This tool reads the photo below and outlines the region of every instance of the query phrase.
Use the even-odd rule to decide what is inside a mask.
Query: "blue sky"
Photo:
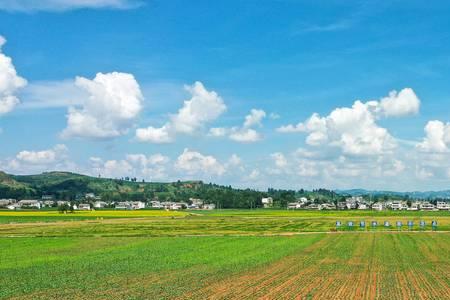
[[[7,0],[0,3],[0,34],[4,39],[0,54],[0,169],[13,173],[33,173],[58,169],[112,177],[135,176],[149,180],[199,179],[238,186],[260,188],[356,188],[410,190],[447,189],[450,178],[450,128],[448,116],[450,63],[449,22],[450,5],[443,2],[393,1],[380,4],[369,1],[225,1],[213,4],[209,1],[192,1],[63,0],[59,1]]]

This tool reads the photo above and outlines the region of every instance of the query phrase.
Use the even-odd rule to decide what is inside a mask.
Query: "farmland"
[[[60,215],[52,211],[40,211],[0,212],[0,299],[208,299],[291,299],[296,297],[303,299],[450,299],[450,232],[450,217],[449,213],[395,212],[320,212],[264,210],[225,210],[219,211],[175,212],[155,211],[109,211],[79,212],[73,215]],[[365,221],[404,220],[424,221],[438,220],[438,231],[434,232],[429,228],[422,232],[416,226],[411,233],[404,227],[400,233],[396,227],[334,232],[334,221]]]

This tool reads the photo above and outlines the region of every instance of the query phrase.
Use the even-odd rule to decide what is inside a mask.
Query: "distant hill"
[[[175,191],[181,191],[184,189],[195,189],[204,184],[200,181],[191,181],[171,183],[138,182],[134,179],[130,179],[126,180],[120,179],[100,178],[68,172],[47,172],[36,175],[11,175],[1,172],[0,175],[0,197],[6,197],[16,195],[16,189],[25,194],[17,198],[30,197],[40,197],[43,195],[53,195],[57,198],[74,200],[83,196],[87,193],[93,193],[101,196],[107,200],[131,198],[154,197],[156,193],[163,198],[167,197],[174,196]]]
[[[152,199],[176,201],[187,201],[191,198],[201,198],[207,203],[214,203],[223,208],[240,208],[257,207],[261,205],[261,198],[267,194],[265,193],[248,189],[244,190],[234,189],[230,187],[213,184],[206,184],[201,181],[180,181],[168,183],[148,182],[138,181],[132,178],[116,179],[94,177],[68,172],[47,172],[36,175],[11,175],[0,171],[0,198],[13,198],[17,199],[34,198],[40,198],[44,195],[51,195],[56,199],[60,200],[81,201],[87,193],[93,193],[104,201],[147,201]]]
[[[16,180],[12,175],[7,174],[4,172],[0,171],[0,196],[3,198],[17,198],[22,196],[20,195],[32,195],[37,192],[27,184]]]

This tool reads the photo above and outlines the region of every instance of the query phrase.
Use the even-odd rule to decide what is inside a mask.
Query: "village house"
[[[131,208],[131,203],[127,202],[119,202],[115,204],[115,209],[126,210],[130,210]]]
[[[9,205],[5,207],[10,210],[15,210],[20,208],[20,205],[17,203],[11,203],[13,204],[9,204]]]
[[[154,200],[150,202],[150,206],[153,208],[163,208],[163,206],[160,201]]]
[[[215,207],[215,204],[204,204],[202,208],[206,210],[211,210],[215,209],[216,205]]]
[[[189,201],[192,203],[190,204],[198,207],[201,207],[203,204],[204,203],[202,199],[194,198],[189,198]]]
[[[410,211],[418,211],[420,208],[421,203],[417,201],[412,203],[411,204],[410,208],[409,206],[407,210]]]
[[[432,204],[428,202],[423,202],[422,204],[421,202],[420,209],[423,211],[432,211],[436,209],[436,207]]]
[[[22,200],[18,202],[20,208],[31,208],[40,209],[41,207],[41,203],[37,200]]]
[[[438,201],[436,207],[436,209],[441,210],[449,210],[450,208],[450,204],[446,202],[440,201]]]
[[[320,209],[320,205],[315,203],[313,203],[311,204],[307,206],[306,205],[306,209],[311,210],[318,210]]]
[[[370,207],[369,206],[367,203],[363,202],[361,203],[359,203],[358,206],[358,210],[366,210]]]
[[[91,210],[90,204],[82,203],[78,205],[78,210]]]
[[[54,196],[52,195],[42,195],[41,200],[54,200]]]
[[[71,205],[70,204],[70,202],[68,201],[57,201],[57,206]]]
[[[266,198],[262,198],[261,201],[262,203],[264,208],[271,208],[273,205],[273,199],[272,197],[268,197]]]
[[[343,210],[347,209],[346,202],[338,202],[337,207],[339,210]]]
[[[14,199],[0,199],[0,207],[6,207],[12,204],[16,203],[16,200]]]
[[[84,197],[85,199],[90,200],[97,200],[97,201],[101,200],[101,197],[99,196],[97,196],[93,193],[86,193]]]
[[[171,204],[169,209],[174,210],[178,210],[183,209],[183,204],[181,203],[174,203],[176,202],[172,203]]]
[[[42,206],[45,207],[53,207],[55,203],[55,201],[51,200],[46,200],[42,202]]]
[[[377,202],[373,204],[372,205],[372,210],[375,210],[380,211],[384,210],[385,206],[382,202]]]
[[[393,210],[406,210],[408,209],[408,205],[407,205],[406,201],[394,201],[390,204],[390,208]]]
[[[319,206],[319,210],[334,210],[336,209],[336,205],[332,203],[325,203],[320,205]]]
[[[287,209],[298,209],[302,208],[304,204],[303,204],[299,202],[290,202],[292,203],[288,203]]]
[[[132,202],[131,205],[131,209],[136,210],[140,209],[144,209],[145,207],[145,203],[140,201],[134,201],[136,202]]]
[[[304,205],[308,202],[308,199],[305,197],[301,197],[296,201],[299,202]]]
[[[168,210],[173,208],[171,207],[175,204],[174,202],[166,201],[165,202],[161,202],[161,204],[160,202],[161,208]]]
[[[364,199],[360,196],[354,196],[350,198],[348,198],[346,199],[345,204],[347,209],[356,209],[359,202],[360,204],[363,200]]]
[[[93,205],[94,208],[96,209],[100,209],[105,208],[108,204],[107,202],[101,201],[95,201]]]

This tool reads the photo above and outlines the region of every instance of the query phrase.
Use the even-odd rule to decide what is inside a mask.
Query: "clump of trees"
[[[65,203],[62,205],[58,206],[58,212],[61,213],[65,214],[68,213],[73,213],[74,211],[74,210],[73,206],[66,203]]]

